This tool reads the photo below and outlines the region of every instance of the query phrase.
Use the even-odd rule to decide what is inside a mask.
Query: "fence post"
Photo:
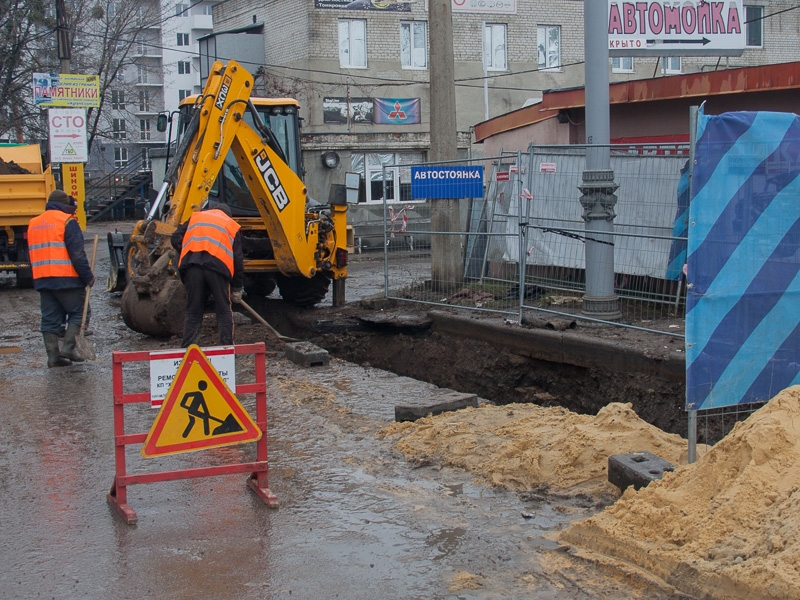
[[[389,278],[388,271],[389,249],[389,235],[388,230],[389,226],[387,193],[386,182],[386,167],[382,164],[382,185],[383,207],[383,232],[384,242],[383,246],[384,258],[384,298],[388,297],[389,293]],[[367,173],[366,162],[368,159],[365,155],[365,173]],[[370,185],[369,180],[365,184]]]

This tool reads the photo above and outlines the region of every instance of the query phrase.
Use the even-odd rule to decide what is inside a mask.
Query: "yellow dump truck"
[[[48,196],[56,188],[50,166],[43,168],[39,145],[11,144],[0,144],[0,271],[16,271],[16,281],[19,288],[32,287],[33,281],[29,258],[27,239],[27,228],[29,220],[43,212]]]

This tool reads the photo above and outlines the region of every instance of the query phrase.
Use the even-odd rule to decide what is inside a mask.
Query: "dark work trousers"
[[[80,325],[82,317],[86,289],[81,287],[54,290],[40,290],[41,326],[42,333],[50,333],[59,334],[65,320]]]
[[[183,282],[187,295],[187,303],[184,324],[182,347],[187,347],[196,342],[201,330],[205,305],[209,292],[213,295],[215,303],[216,319],[219,335],[219,345],[233,345],[233,322],[230,295],[230,284],[229,279],[214,271],[197,266],[190,266],[183,272]]]

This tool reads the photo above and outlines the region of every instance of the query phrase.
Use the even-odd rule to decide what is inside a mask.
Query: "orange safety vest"
[[[69,220],[75,218],[71,215],[57,210],[47,210],[40,215],[31,219],[28,228],[29,255],[34,279],[53,277],[71,277],[78,278],[79,276],[71,261],[65,242],[65,229]]]
[[[226,266],[232,277],[234,273],[233,250],[233,240],[241,226],[221,211],[215,209],[210,211],[194,212],[190,218],[183,244],[180,259],[180,263],[189,252],[205,252],[218,259]]]

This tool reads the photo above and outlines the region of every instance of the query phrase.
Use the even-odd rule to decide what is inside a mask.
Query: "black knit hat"
[[[53,202],[61,204],[68,206],[76,206],[77,204],[76,200],[72,197],[67,194],[64,191],[56,189],[50,194],[48,198],[48,202]]]
[[[213,209],[219,210],[231,218],[232,214],[230,207],[226,204],[224,204],[220,203],[213,206]]]

